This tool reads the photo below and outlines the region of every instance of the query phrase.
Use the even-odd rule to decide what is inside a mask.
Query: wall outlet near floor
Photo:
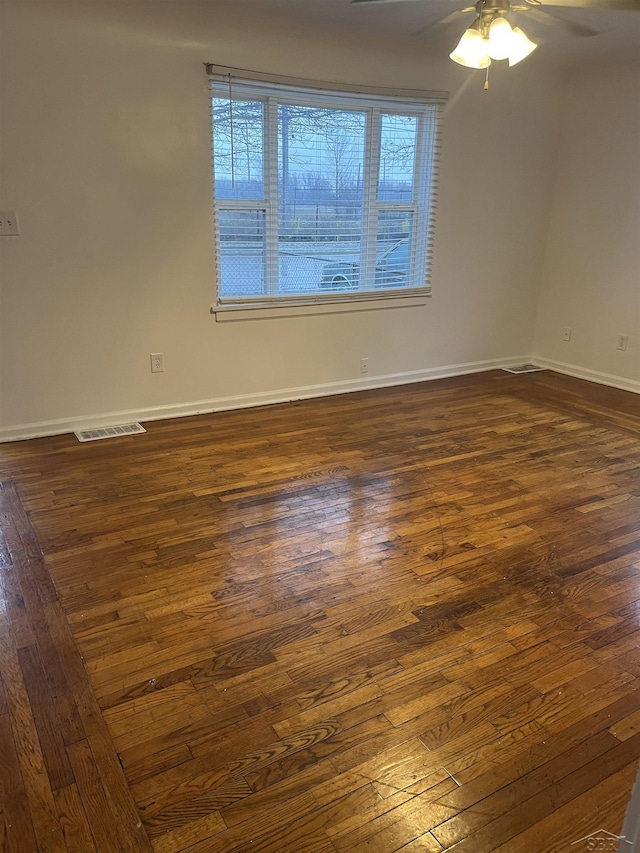
[[[5,236],[15,236],[19,235],[19,227],[15,211],[0,211],[0,235]]]
[[[164,372],[164,360],[163,353],[150,353],[151,371],[153,373],[160,373]]]
[[[360,363],[360,370],[361,374],[368,374],[369,369],[368,362],[368,358],[361,358]]]
[[[629,336],[624,334],[619,334],[617,338],[617,342],[616,349],[620,351],[626,351],[628,344]]]
[[[564,327],[562,333],[562,340],[568,343],[571,339],[571,327]]]

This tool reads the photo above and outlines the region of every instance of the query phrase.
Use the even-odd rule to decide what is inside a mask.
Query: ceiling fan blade
[[[411,2],[415,0],[351,0],[351,5],[379,5],[397,2]]]
[[[606,11],[626,10],[633,11],[640,11],[640,4],[639,0],[545,0],[541,3],[530,0],[526,0],[532,7],[537,8],[545,9],[550,6],[580,9],[592,9]]]
[[[477,15],[475,7],[471,6],[463,9],[458,9],[442,18],[426,25],[413,33],[414,38],[424,36],[431,30],[446,26],[452,23],[456,22],[460,23],[463,17],[472,12]]]
[[[532,8],[527,11],[526,15],[534,20],[551,24],[558,29],[561,29],[572,35],[580,37],[592,37],[598,35],[599,31],[566,19],[546,9],[538,8]]]
[[[471,13],[477,14],[474,5],[456,10],[439,19],[428,24],[423,28],[425,31],[429,29],[442,26],[446,26],[454,22],[458,22],[465,16],[467,16]]]
[[[474,6],[468,6],[468,7],[456,10],[442,18],[429,24],[429,27],[449,25],[450,23],[459,21],[462,16],[467,15],[472,12],[477,14]]]

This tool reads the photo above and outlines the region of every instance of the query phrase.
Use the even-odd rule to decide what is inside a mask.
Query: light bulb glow
[[[509,62],[509,66],[513,66],[527,57],[536,49],[537,45],[527,37],[525,33],[520,28],[514,27],[512,33],[512,41],[508,57]]]
[[[454,51],[450,54],[450,58],[455,62],[466,67],[475,68],[485,68],[489,66],[491,62],[488,48],[489,44],[488,42],[477,29],[469,28],[463,35]]]
[[[506,18],[502,17],[497,17],[491,23],[489,27],[489,36],[488,40],[489,50],[489,56],[495,60],[506,60],[510,53],[513,34],[512,28]]]

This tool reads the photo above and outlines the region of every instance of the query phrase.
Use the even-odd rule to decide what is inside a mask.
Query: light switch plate
[[[14,236],[19,235],[19,228],[17,218],[15,211],[0,211],[0,236]]]

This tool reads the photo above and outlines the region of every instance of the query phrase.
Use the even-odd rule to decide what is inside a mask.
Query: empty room
[[[640,383],[640,2],[634,0],[272,0],[0,0],[0,849],[17,853],[245,853],[342,853],[640,851]]]

